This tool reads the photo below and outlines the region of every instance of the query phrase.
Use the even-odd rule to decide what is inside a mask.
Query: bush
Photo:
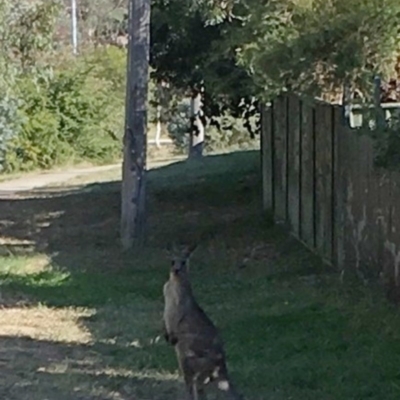
[[[15,97],[9,94],[5,88],[3,87],[0,93],[1,98],[0,103],[0,172],[3,172],[7,151],[13,138],[17,137],[19,131],[20,123],[19,119],[20,117],[18,112],[19,100]]]
[[[286,0],[262,2],[255,0],[248,0],[250,12],[243,27],[236,37],[243,41],[238,52],[239,60],[251,73],[262,93],[266,98],[270,98],[285,89],[316,95],[341,93],[344,82],[358,89],[368,96],[371,91],[372,77],[377,74],[385,78],[391,78],[395,72],[396,57],[399,51],[398,31],[398,18],[400,14],[400,2],[396,0],[295,0]]]
[[[99,47],[95,50],[90,51],[83,55],[84,64],[90,68],[91,68],[91,75],[100,80],[104,80],[110,84],[113,95],[123,101],[125,100],[126,84],[126,75],[127,51],[123,49],[112,46],[106,47]]]
[[[2,44],[0,55],[0,164],[2,170],[11,171],[38,168],[46,168],[69,161],[82,160],[101,162],[108,162],[120,156],[124,118],[124,107],[126,64],[126,51],[121,49],[92,49],[77,58],[62,48],[56,49],[53,35],[56,30],[56,22],[60,16],[61,4],[58,0],[40,0],[33,2],[29,0],[21,0],[16,7],[9,2],[0,3],[0,37]]]
[[[226,113],[219,117],[213,119],[219,124],[219,128],[211,125],[206,126],[205,149],[209,151],[228,150],[226,149],[237,148],[245,149],[252,148],[258,144],[258,140],[251,138],[247,129],[245,128],[243,120],[235,118]],[[189,144],[189,135],[190,103],[190,99],[183,99],[177,106],[175,112],[171,114],[170,121],[168,125],[168,131],[177,148],[183,151],[187,151]]]
[[[183,151],[188,149],[189,143],[189,139],[190,109],[190,99],[185,99],[176,105],[175,112],[171,114],[167,127],[168,132],[175,145],[179,150]]]
[[[60,66],[58,70],[26,75],[18,80],[16,89],[23,104],[19,111],[22,118],[19,135],[12,140],[7,152],[4,166],[7,171],[24,170],[35,168],[46,168],[69,161],[87,160],[97,162],[109,162],[120,156],[124,117],[124,92],[121,93],[124,83],[117,79],[125,69],[124,64],[95,64],[98,54],[94,53],[87,58],[72,60]],[[118,49],[122,60],[124,51]],[[107,61],[103,52],[100,56]],[[113,60],[110,54],[108,61]]]

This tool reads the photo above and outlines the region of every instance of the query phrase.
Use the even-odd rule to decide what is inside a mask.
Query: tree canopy
[[[154,0],[153,5],[153,31],[152,62],[157,74],[172,80],[175,85],[184,87],[199,79],[204,80],[208,89],[218,102],[234,104],[242,97],[256,96],[270,97],[285,89],[296,90],[306,94],[337,93],[345,83],[368,93],[372,77],[377,74],[386,79],[394,78],[399,46],[399,36],[398,19],[400,15],[400,3],[396,0],[236,0],[218,1]]]

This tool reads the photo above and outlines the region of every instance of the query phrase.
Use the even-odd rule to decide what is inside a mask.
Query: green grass
[[[248,399],[289,400],[394,400],[400,398],[400,318],[397,310],[386,302],[378,289],[348,282],[341,283],[338,275],[270,222],[269,216],[260,213],[260,186],[258,152],[244,152],[210,157],[202,161],[190,163],[181,162],[151,171],[149,178],[149,213],[148,242],[146,248],[125,254],[120,252],[118,235],[119,185],[113,182],[93,185],[91,189],[65,196],[3,202],[0,206],[0,224],[8,256],[0,257],[3,300],[8,306],[2,315],[0,365],[3,359],[9,360],[4,377],[0,377],[0,397],[12,400],[75,399],[176,399],[184,386],[178,378],[174,351],[161,341],[154,340],[160,333],[162,309],[162,287],[168,275],[169,261],[165,251],[167,244],[196,241],[200,243],[191,263],[192,282],[199,301],[218,326],[226,343],[228,362],[234,380]],[[23,325],[18,332],[6,328],[19,309],[23,310]],[[90,342],[76,340],[78,328],[91,335]],[[77,310],[75,318],[56,315],[57,310]],[[66,324],[74,328],[74,343],[70,342]],[[239,268],[252,249],[256,249],[244,268]],[[40,332],[53,326],[58,336]],[[34,242],[29,246],[18,245],[18,239]],[[86,315],[80,315],[78,310],[86,310]]]

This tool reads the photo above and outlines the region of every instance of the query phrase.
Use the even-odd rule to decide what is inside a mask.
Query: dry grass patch
[[[92,338],[89,331],[80,321],[81,318],[89,317],[94,314],[94,311],[85,309],[69,308],[59,309],[43,306],[37,306],[33,307],[21,307],[0,309],[0,319],[2,322],[0,326],[0,336],[24,337],[39,340],[68,343],[89,343]]]
[[[9,272],[15,275],[25,276],[28,275],[38,274],[52,269],[51,263],[51,259],[48,255],[44,254],[33,254],[24,258],[24,263],[21,262],[19,268],[15,268],[15,264],[11,267],[4,267],[2,271],[6,273]],[[23,241],[13,240],[9,239],[5,243],[10,246],[17,246],[26,245],[32,246],[35,244],[30,241]]]

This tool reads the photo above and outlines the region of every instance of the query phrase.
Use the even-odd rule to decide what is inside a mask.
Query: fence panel
[[[314,199],[315,187],[314,189],[315,177],[314,137],[315,129],[315,109],[311,103],[303,101],[301,105],[301,186],[300,190],[301,194],[301,198],[300,202],[301,206],[301,232],[300,237],[309,247],[314,248],[315,246],[315,236],[314,205],[315,207]]]
[[[274,184],[274,215],[277,221],[286,222],[287,220],[287,105],[288,105],[286,96],[281,96],[274,101],[274,134],[273,141],[274,147],[273,170],[274,174],[273,178]]]
[[[382,270],[390,270],[389,276],[393,273],[393,258],[386,246],[390,237],[393,199],[391,192],[396,179],[392,179],[392,174],[384,170],[374,168],[374,151],[372,139],[367,136],[360,136],[348,128],[344,135],[345,144],[347,151],[343,166],[345,177],[344,183],[346,190],[346,195],[344,199],[345,208],[344,231],[344,265],[347,270],[355,270],[364,279],[376,279]]]
[[[345,197],[345,177],[346,169],[342,168],[343,160],[345,159],[346,151],[343,135],[348,133],[344,125],[344,117],[343,108],[335,106],[333,110],[333,191],[332,216],[333,220],[332,225],[333,226],[332,233],[332,261],[333,265],[337,266],[340,271],[344,268],[343,259],[344,222],[345,215],[344,199]]]
[[[400,173],[374,167],[374,150],[373,141],[368,135],[361,135],[343,124],[343,108],[319,103],[312,103],[290,96],[282,96],[274,101],[273,108],[263,115],[262,152],[263,164],[264,207],[273,208],[276,220],[290,222],[293,232],[320,255],[345,271],[354,270],[365,279],[381,277],[390,299],[400,302]]]
[[[315,188],[316,192],[315,196],[316,208],[315,206],[316,247],[323,257],[331,261],[332,257],[332,224],[333,220],[332,215],[332,204],[333,164],[332,151],[333,149],[332,142],[333,132],[332,127],[333,106],[325,104],[316,104],[315,134],[315,158],[316,180]]]
[[[400,175],[397,171],[390,174],[391,190],[390,213],[388,217],[388,232],[384,242],[385,254],[383,277],[387,288],[387,294],[389,299],[398,303],[400,302]]]
[[[292,232],[298,237],[300,237],[300,154],[301,150],[300,143],[300,124],[301,120],[300,111],[300,101],[298,97],[293,95],[288,97],[288,108],[289,112],[288,119],[288,220],[292,229]]]

